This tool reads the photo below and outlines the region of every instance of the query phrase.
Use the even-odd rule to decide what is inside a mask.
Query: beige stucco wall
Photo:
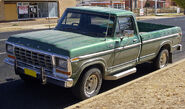
[[[75,7],[76,5],[76,0],[59,0],[59,17],[61,17],[66,8],[71,7]]]
[[[4,18],[4,1],[2,0],[0,0],[0,20],[1,22]]]
[[[57,1],[59,4],[58,11],[59,9],[59,17],[61,17],[66,8],[71,7],[75,7],[76,5],[76,0],[29,0],[30,3],[30,1],[36,1],[34,2],[41,1]],[[5,21],[6,19],[5,18],[5,8],[4,1],[7,3],[16,3],[18,1],[28,1],[28,0],[0,0],[0,21]],[[13,20],[17,20],[17,16],[13,15],[12,16],[6,15],[6,16],[8,19],[7,20],[14,19],[10,17],[14,16],[12,17],[16,18]],[[10,11],[9,8],[6,8],[6,11]],[[13,12],[16,13],[17,15],[17,12]]]
[[[16,1],[23,2],[33,2],[46,1],[44,2],[51,1],[60,1],[58,0],[5,0],[3,1],[12,2],[18,2]]]
[[[16,3],[12,4],[5,4],[4,7],[4,14],[5,12],[4,16],[5,20],[4,18],[5,21],[18,20],[17,8]]]

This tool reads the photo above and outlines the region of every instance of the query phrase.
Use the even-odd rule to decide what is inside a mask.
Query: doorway
[[[29,18],[38,18],[38,13],[39,15],[38,10],[38,5],[29,5]]]

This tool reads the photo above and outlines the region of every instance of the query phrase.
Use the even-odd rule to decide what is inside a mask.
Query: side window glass
[[[133,21],[131,17],[120,17],[119,19],[118,17],[119,28],[119,32],[121,36],[126,36],[130,37],[134,36],[134,32],[135,33]]]
[[[79,24],[80,20],[80,14],[76,13],[68,13],[63,23],[62,21],[62,24],[70,25],[74,26]]]

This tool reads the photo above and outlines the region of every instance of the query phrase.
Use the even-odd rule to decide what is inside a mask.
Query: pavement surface
[[[70,106],[64,109],[185,109],[185,78],[181,78],[185,76],[185,59],[183,59],[164,68],[153,72],[152,73],[134,80],[125,84],[121,85],[106,92],[98,95],[89,99],[83,101],[74,105]]]
[[[70,89],[65,89],[57,86],[49,85],[41,85],[36,83],[27,85],[16,75],[14,73],[13,69],[9,66],[3,63],[3,59],[6,57],[5,50],[5,42],[7,38],[11,35],[20,33],[29,32],[27,31],[16,31],[14,32],[1,32],[0,35],[0,109],[26,109],[24,108],[31,109],[43,109],[41,108],[50,109],[60,109],[71,105],[80,102],[79,100],[78,100],[71,94]],[[129,82],[133,80],[148,74],[154,71],[151,65],[146,63],[143,64],[138,66],[137,65],[138,70],[136,74],[131,75],[116,81],[104,81],[100,93],[107,91],[118,86]],[[183,36],[185,36],[185,17],[180,17],[176,18],[161,19],[151,20],[144,20],[144,22],[148,22],[162,24],[170,25],[179,26],[182,28],[183,32]],[[182,42],[183,47],[183,51],[181,52],[176,52],[173,56],[175,61],[181,60],[181,59],[185,58],[185,37],[183,37]],[[35,30],[28,30],[31,31],[37,31]]]

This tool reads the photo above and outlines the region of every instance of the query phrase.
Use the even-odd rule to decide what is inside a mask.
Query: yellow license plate
[[[36,72],[32,70],[25,68],[24,71],[25,74],[36,78],[37,76]]]

